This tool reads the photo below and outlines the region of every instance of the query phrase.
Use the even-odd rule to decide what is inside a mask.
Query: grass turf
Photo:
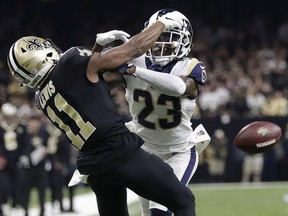
[[[195,195],[196,199],[196,206],[197,216],[288,216],[288,200],[285,202],[283,198],[288,194],[288,182],[283,182],[279,183],[254,183],[248,184],[234,183],[212,184],[194,184],[189,186]],[[136,202],[129,206],[130,216],[141,216],[138,202]]]

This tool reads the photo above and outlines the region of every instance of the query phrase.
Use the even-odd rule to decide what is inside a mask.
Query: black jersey
[[[36,98],[40,107],[57,128],[62,130],[70,140],[73,145],[80,149],[77,159],[77,167],[80,172],[84,174],[89,174],[102,172],[119,166],[131,158],[136,150],[143,144],[143,140],[135,134],[128,131],[124,124],[123,119],[112,100],[109,87],[100,74],[98,83],[91,83],[87,78],[86,73],[88,62],[92,54],[91,51],[82,47],[73,47],[64,53],[61,57],[58,63],[42,85]]]
[[[45,81],[40,90],[38,97],[40,107],[54,124],[64,132],[70,140],[77,148],[81,149],[84,144],[87,145],[91,142],[102,139],[108,135],[120,133],[127,129],[123,126],[121,114],[120,116],[115,105],[111,99],[110,90],[100,74],[98,83],[92,83],[87,79],[86,74],[87,64],[93,52],[83,47],[73,47],[64,53],[56,66]]]

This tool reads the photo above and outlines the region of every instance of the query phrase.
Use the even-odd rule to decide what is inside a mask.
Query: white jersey
[[[183,152],[192,148],[196,142],[192,127],[191,120],[196,103],[195,100],[187,97],[176,97],[163,94],[144,81],[133,76],[125,76],[127,86],[126,91],[126,98],[129,104],[130,112],[133,118],[127,125],[130,130],[138,134],[145,142],[143,146],[153,152],[163,153],[178,152]],[[188,76],[192,73],[198,73],[194,71],[203,69],[204,65],[195,58],[191,59],[186,58],[185,60],[179,61],[169,70],[171,74],[178,76]],[[145,69],[145,57],[142,56],[130,62]]]

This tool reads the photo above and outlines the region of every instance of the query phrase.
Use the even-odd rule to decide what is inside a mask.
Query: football
[[[247,125],[240,130],[236,136],[234,142],[235,146],[241,150],[247,153],[251,154],[255,154],[264,152],[267,150],[272,148],[278,142],[282,135],[282,131],[280,127],[276,124],[271,122],[265,121],[256,121]]]

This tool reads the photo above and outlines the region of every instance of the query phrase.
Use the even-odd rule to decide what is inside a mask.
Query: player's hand
[[[112,30],[104,33],[100,33],[96,35],[96,43],[97,43],[102,46],[103,46],[115,40],[121,40],[125,43],[130,39],[127,39],[131,36],[127,33],[123,31],[119,30]]]
[[[184,22],[182,18],[178,16],[178,14],[174,11],[172,12],[170,12],[158,18],[158,22],[159,21],[165,25],[165,27],[164,29],[178,28],[181,29],[183,25],[183,21]]]
[[[135,72],[136,68],[137,67],[133,65],[135,64],[127,63],[123,65],[116,69],[117,72],[122,74],[124,75],[133,74]]]

